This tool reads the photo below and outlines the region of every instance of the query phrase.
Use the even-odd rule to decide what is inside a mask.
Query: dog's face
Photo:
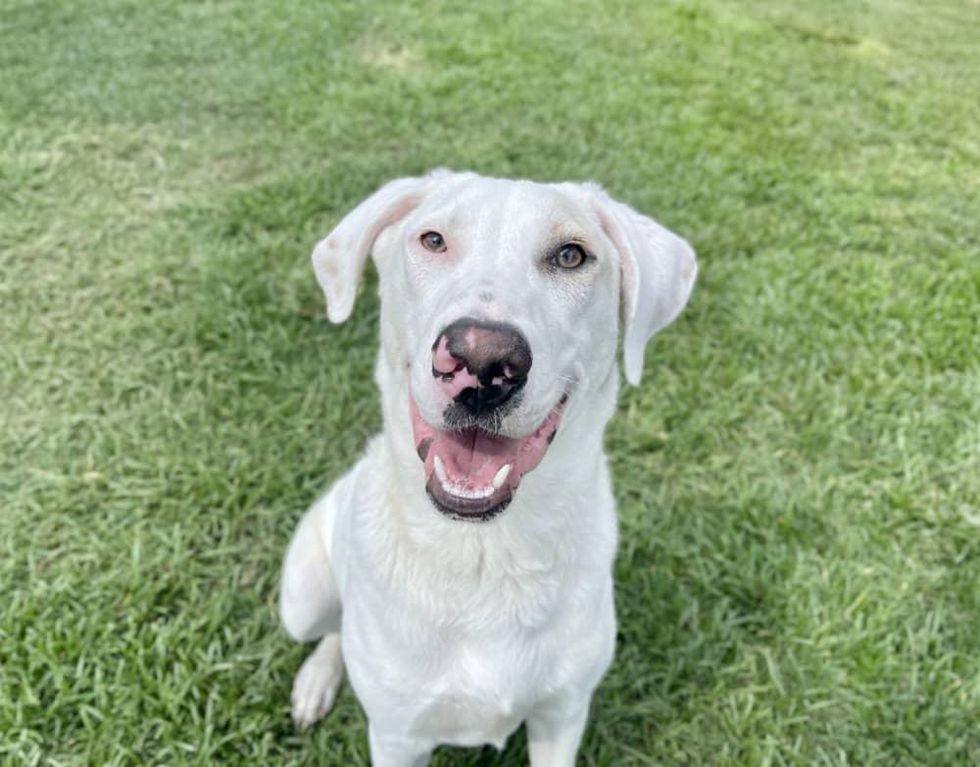
[[[673,319],[686,302],[697,271],[693,253],[684,241],[590,185],[533,183],[438,172],[425,177],[393,181],[348,215],[314,251],[313,261],[334,322],[345,320],[352,306],[357,281],[368,253],[373,251],[381,282],[383,355],[391,371],[404,376],[415,445],[425,471],[426,489],[436,509],[458,519],[487,520],[508,506],[524,476],[538,465],[556,436],[567,402],[604,382],[614,367],[621,294],[625,318],[624,352],[628,378],[638,382],[646,339]]]

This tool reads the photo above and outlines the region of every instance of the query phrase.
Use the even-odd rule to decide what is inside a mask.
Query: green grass
[[[370,375],[376,343],[377,304],[370,278],[350,323],[330,328],[307,261],[313,241],[383,180],[440,166],[543,179],[592,178],[693,241],[703,274],[686,314],[649,349],[643,387],[625,391],[608,437],[622,524],[617,593],[621,630],[616,663],[598,692],[580,761],[588,765],[963,765],[980,762],[980,61],[976,0],[867,0],[861,3],[695,2],[426,2],[399,8],[364,2],[3,2],[0,14],[0,687],[0,763],[68,765],[217,764],[366,765],[365,721],[348,689],[330,718],[307,736],[291,730],[287,690],[306,649],[288,641],[273,613],[279,561],[299,513],[352,460],[380,421]],[[440,750],[436,765],[522,765],[522,735],[505,752]]]

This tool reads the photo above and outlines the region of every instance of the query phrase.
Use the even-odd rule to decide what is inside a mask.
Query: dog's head
[[[438,170],[428,176],[391,181],[347,215],[313,251],[313,266],[327,300],[329,319],[338,324],[349,316],[366,258],[373,252],[381,282],[383,360],[403,378],[416,449],[424,466],[426,489],[436,508],[458,519],[488,519],[507,506],[524,476],[539,464],[556,435],[568,400],[605,382],[614,368],[620,302],[622,308],[624,369],[632,384],[640,382],[646,341],[675,318],[689,298],[697,268],[693,250],[684,240],[590,184],[548,184],[487,178]]]

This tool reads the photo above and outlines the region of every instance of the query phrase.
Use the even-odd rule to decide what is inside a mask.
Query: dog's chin
[[[414,397],[410,397],[410,412],[416,449],[424,467],[427,494],[437,510],[453,519],[463,521],[488,521],[504,511],[512,501],[523,477],[540,463],[554,438],[562,416],[567,397],[563,396],[535,430],[522,437],[508,437],[476,427],[464,428],[440,428],[432,426],[421,417]]]
[[[426,491],[431,501],[437,510],[455,520],[473,522],[484,522],[492,519],[507,508],[513,497],[513,491],[509,488],[503,488],[484,498],[467,498],[456,496],[444,490],[437,478],[433,475],[426,484]]]

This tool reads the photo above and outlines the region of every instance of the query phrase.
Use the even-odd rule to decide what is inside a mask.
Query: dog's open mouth
[[[430,426],[420,415],[414,397],[410,397],[410,410],[416,448],[425,468],[427,493],[438,510],[456,519],[483,521],[490,519],[508,506],[523,476],[536,467],[544,456],[556,432],[563,413],[566,397],[562,399],[534,432],[522,438],[510,438],[490,433],[478,428],[443,430]]]

